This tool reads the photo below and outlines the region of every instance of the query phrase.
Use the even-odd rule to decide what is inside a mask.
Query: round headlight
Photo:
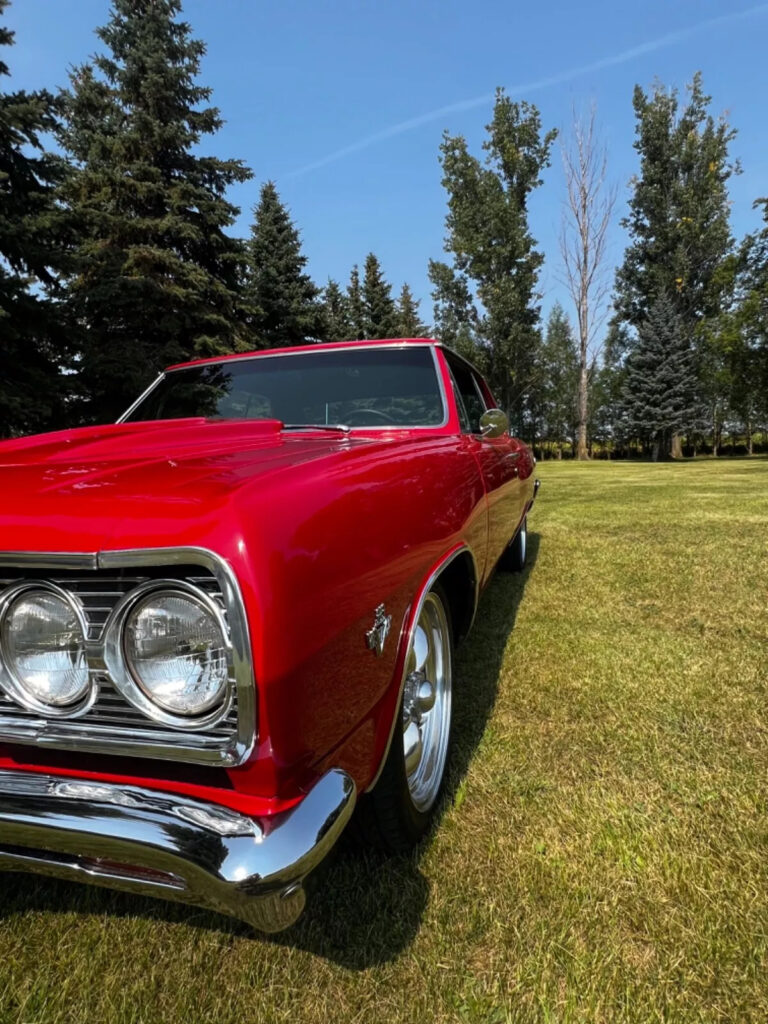
[[[226,643],[218,617],[193,595],[181,592],[157,591],[149,594],[137,602],[126,618],[123,635],[123,643],[126,662],[136,683],[148,698],[163,710],[180,715],[197,715],[210,709],[223,699],[229,676]]]
[[[7,667],[22,693],[43,704],[57,707],[70,705],[81,699],[89,689],[89,676],[82,625],[72,605],[55,591],[41,590],[24,590],[11,602],[3,619],[2,649]]]

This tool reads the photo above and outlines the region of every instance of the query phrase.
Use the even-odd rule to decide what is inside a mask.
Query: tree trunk
[[[652,461],[655,463],[660,460],[662,440],[660,437],[656,436],[652,442],[651,455]]]
[[[719,425],[716,407],[713,411],[713,456],[717,457],[719,445]]]
[[[747,452],[749,456],[753,456],[753,444],[752,425],[749,419],[746,424],[747,434]]]
[[[578,388],[578,426],[576,458],[580,461],[586,461],[589,457],[587,445],[587,394],[588,376],[586,344],[582,341],[581,349]]]
[[[679,433],[675,432],[672,436],[671,441],[671,449],[670,453],[672,458],[677,459],[683,457],[682,444],[682,439]]]

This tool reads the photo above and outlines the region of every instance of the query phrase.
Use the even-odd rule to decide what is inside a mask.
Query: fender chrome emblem
[[[366,645],[377,657],[382,655],[385,643],[391,627],[392,616],[386,614],[385,608],[384,604],[380,604],[375,611],[374,625],[370,630],[366,632]]]

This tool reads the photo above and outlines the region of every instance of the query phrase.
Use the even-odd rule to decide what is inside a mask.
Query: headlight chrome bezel
[[[236,682],[232,648],[229,631],[222,610],[214,600],[201,589],[185,581],[171,578],[149,580],[131,590],[115,607],[105,625],[103,645],[105,665],[112,681],[125,699],[150,719],[178,730],[194,732],[214,726],[228,715],[232,705]],[[149,696],[141,683],[135,678],[130,666],[130,659],[125,648],[125,628],[129,614],[143,598],[153,593],[180,594],[191,598],[200,605],[214,618],[220,631],[227,660],[227,680],[221,701],[203,714],[178,714],[164,709]]]
[[[0,593],[0,687],[15,701],[27,710],[50,718],[63,719],[75,719],[83,716],[91,709],[98,695],[98,687],[95,683],[90,668],[90,660],[88,650],[88,625],[84,610],[74,595],[49,580],[25,580],[12,585]],[[79,626],[86,662],[87,681],[81,696],[66,704],[46,703],[31,693],[15,669],[10,658],[4,650],[4,641],[7,618],[17,600],[26,593],[52,593],[71,609]]]

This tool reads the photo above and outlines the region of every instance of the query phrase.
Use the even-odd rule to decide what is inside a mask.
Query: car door
[[[488,554],[486,573],[491,569],[514,534],[523,512],[524,495],[517,464],[523,452],[522,444],[507,433],[497,437],[484,437],[481,432],[480,420],[484,412],[490,407],[481,379],[472,366],[454,353],[445,351],[445,357],[451,373],[464,440],[478,462],[486,488],[488,513]]]

